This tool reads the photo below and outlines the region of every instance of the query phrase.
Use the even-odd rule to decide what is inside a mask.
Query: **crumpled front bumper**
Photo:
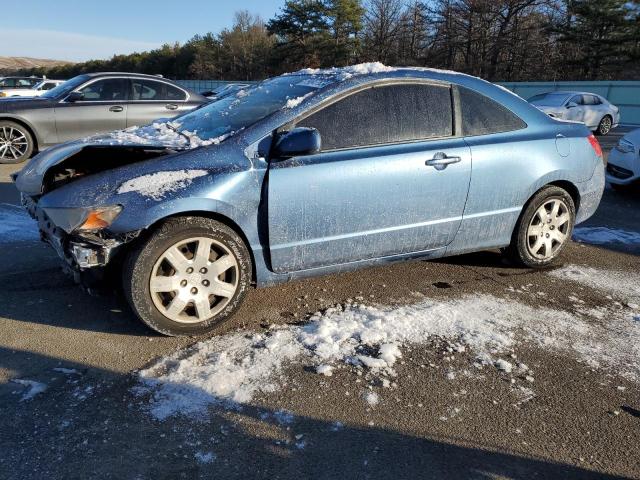
[[[50,245],[64,262],[67,271],[75,275],[83,270],[104,267],[110,262],[122,246],[137,237],[140,232],[136,232],[120,237],[91,234],[69,234],[54,224],[43,209],[38,207],[37,202],[32,198],[23,194],[20,200],[27,211],[38,223],[41,239]]]

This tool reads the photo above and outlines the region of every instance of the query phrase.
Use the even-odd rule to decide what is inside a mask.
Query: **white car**
[[[596,132],[600,135],[606,135],[619,124],[620,118],[619,109],[600,95],[586,92],[562,91],[555,91],[533,96],[528,101],[542,111],[555,118],[566,120],[582,122],[591,130]]]
[[[11,97],[34,97],[39,96],[48,91],[63,83],[63,80],[52,80],[46,79],[34,85],[32,88],[5,88],[0,91],[0,98]]]
[[[640,129],[629,132],[621,138],[615,148],[609,154],[606,172],[606,179],[613,187],[622,186],[626,186],[640,179]]]

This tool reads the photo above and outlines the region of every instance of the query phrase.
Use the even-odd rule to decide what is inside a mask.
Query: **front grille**
[[[624,179],[630,178],[633,174],[633,172],[627,169],[608,163],[607,168],[607,172],[611,175],[617,178]]]

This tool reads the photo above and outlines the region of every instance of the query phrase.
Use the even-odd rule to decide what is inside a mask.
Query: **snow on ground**
[[[144,196],[150,197],[155,200],[161,200],[167,193],[177,191],[186,187],[191,184],[194,179],[208,174],[207,170],[181,170],[179,171],[171,171],[159,172],[134,178],[125,182],[118,188],[117,193],[122,194],[132,192],[136,192]]]
[[[29,241],[39,241],[39,234],[36,221],[30,218],[26,211],[23,208],[8,204],[0,204],[0,244]]]
[[[599,245],[614,243],[631,244],[640,244],[640,232],[636,232],[617,229],[612,229],[604,227],[578,227],[574,229],[573,238],[577,242]]]
[[[549,272],[550,275],[563,280],[568,280],[582,284],[595,289],[608,292],[616,296],[621,300],[635,304],[640,303],[640,275],[628,272],[617,271],[598,269],[591,267],[575,265],[569,265],[562,268],[553,270]]]
[[[590,366],[614,369],[617,373],[635,381],[640,375],[640,322],[625,314],[612,315],[604,322],[584,314],[529,306],[518,302],[487,295],[477,295],[444,302],[426,301],[411,305],[390,307],[347,304],[313,315],[305,325],[275,327],[265,333],[238,332],[214,338],[197,344],[187,351],[179,352],[140,372],[141,383],[135,392],[151,394],[150,412],[157,419],[162,420],[178,413],[197,417],[204,414],[209,404],[230,407],[251,402],[258,393],[276,391],[287,382],[285,372],[288,367],[309,366],[319,374],[326,375],[347,364],[371,370],[381,377],[389,377],[398,382],[394,368],[404,346],[429,343],[437,338],[446,340],[457,351],[471,350],[476,368],[495,368],[508,375],[517,368],[503,357],[509,358],[519,344],[527,343],[557,352],[573,354]],[[518,372],[525,372],[534,379],[525,367],[518,365]],[[374,397],[366,395],[365,400],[371,405],[375,402]]]
[[[43,383],[31,380],[23,379],[14,379],[10,381],[28,388],[23,394],[20,401],[25,401],[31,399],[37,395],[47,390],[47,385]]]

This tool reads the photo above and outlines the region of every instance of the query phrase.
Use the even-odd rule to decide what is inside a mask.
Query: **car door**
[[[286,159],[271,158],[268,182],[268,210],[270,258],[274,272],[285,272],[442,248],[452,241],[459,227],[469,186],[471,167],[470,149],[460,137],[454,136],[451,88],[447,84],[405,83],[370,87],[347,96],[298,121],[296,126],[316,128],[322,137],[322,150],[316,154]]]
[[[159,118],[169,118],[174,117],[193,108],[193,105],[186,104],[188,96],[185,91],[177,87],[166,82],[149,79],[142,79],[134,78],[132,81],[132,98],[128,105],[127,116],[127,127],[145,125]]]
[[[126,128],[127,102],[129,95],[129,81],[125,78],[114,78],[110,77],[89,81],[73,91],[78,93],[82,96],[74,101],[68,96],[56,105],[55,111],[56,127],[59,142],[63,142],[97,134],[109,132]]]
[[[566,105],[567,110],[566,119],[569,120],[581,122],[584,122],[585,110],[584,100],[582,95],[573,95],[569,100]],[[576,106],[569,106],[573,104]]]

